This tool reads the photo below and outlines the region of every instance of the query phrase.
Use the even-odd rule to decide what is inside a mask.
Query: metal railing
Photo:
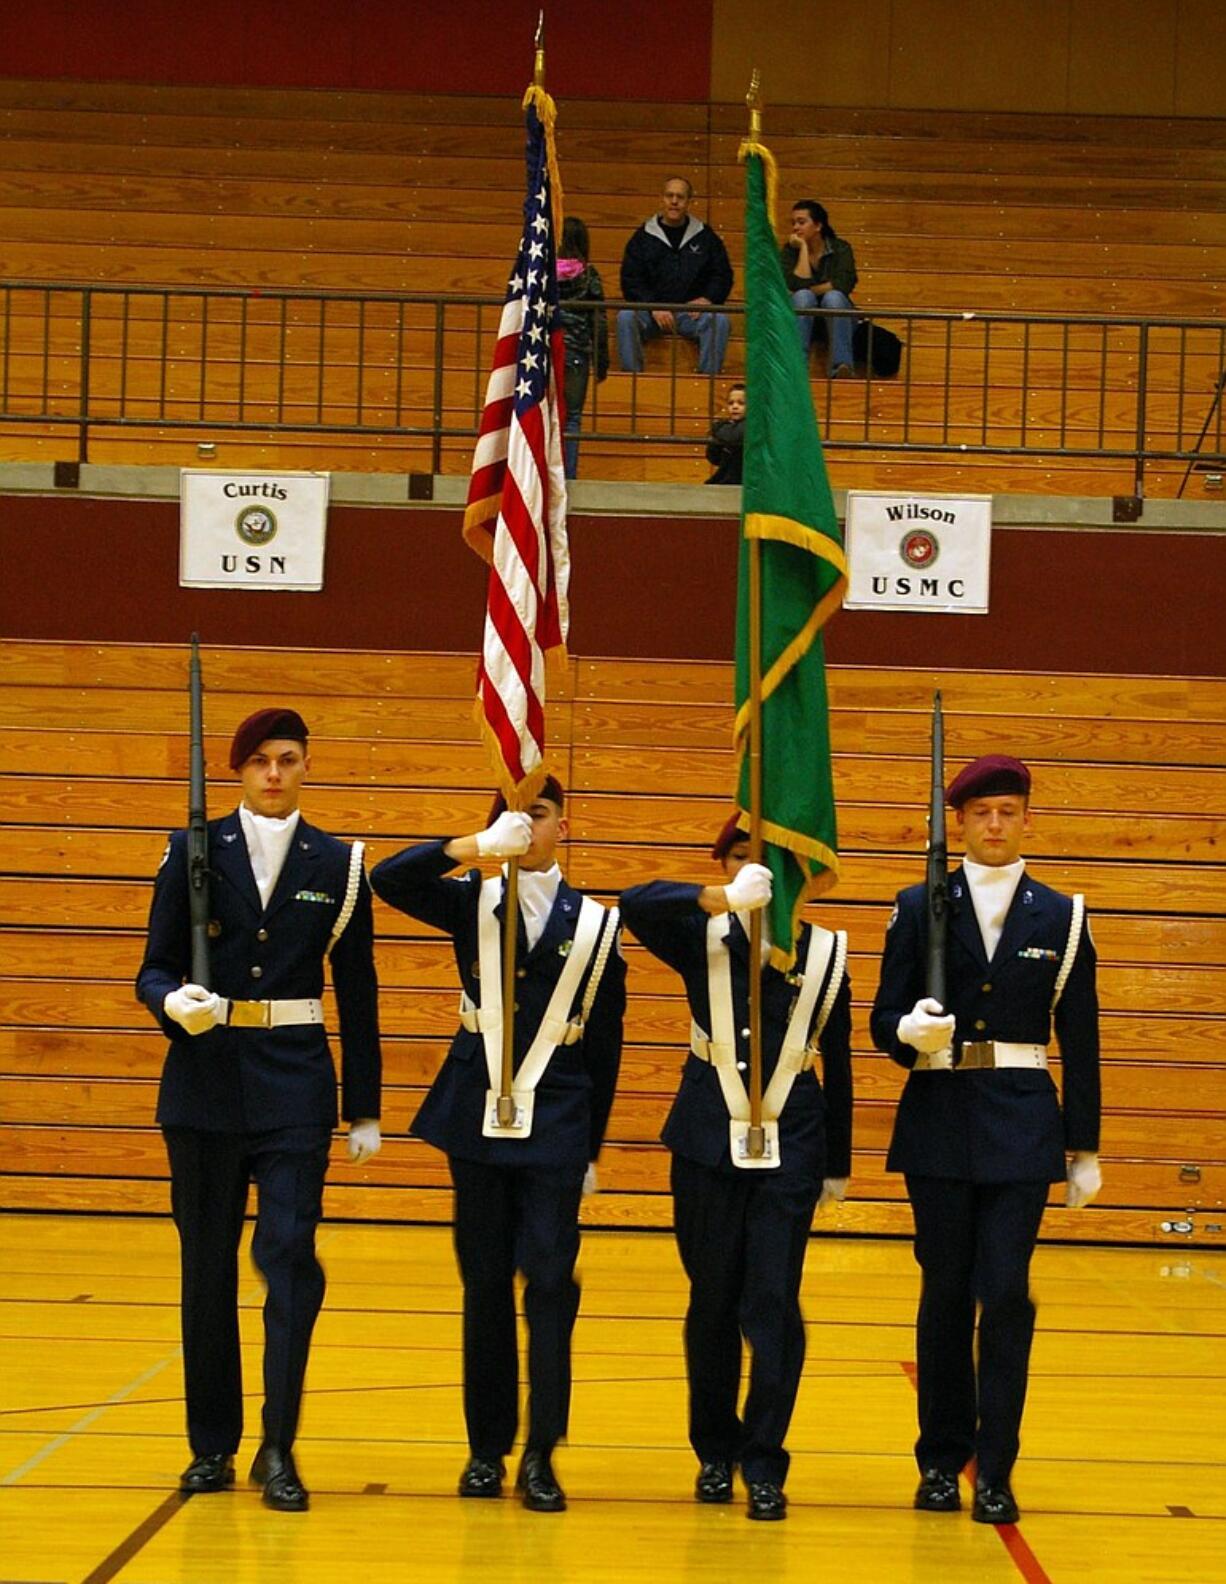
[[[395,463],[461,472],[478,425],[502,302],[486,297],[321,291],[135,287],[14,281],[0,284],[0,424],[75,433],[77,460],[89,460],[91,440],[118,431],[193,432],[201,442],[229,432],[358,437],[399,442]],[[1131,465],[1135,494],[1142,494],[1148,463],[1223,462],[1222,380],[1226,362],[1226,322],[1109,316],[1029,316],[1003,312],[884,311],[844,310],[857,320],[892,330],[905,344],[899,373],[891,379],[830,380],[820,352],[811,365],[815,403],[825,445],[830,452],[1116,460]],[[741,366],[742,305],[728,304],[733,334],[723,376],[697,375],[694,348],[674,335],[650,343],[645,374],[621,374],[615,365],[604,384],[591,379],[582,418],[583,440],[659,454],[702,446],[732,370]],[[612,333],[620,302],[604,307]]]

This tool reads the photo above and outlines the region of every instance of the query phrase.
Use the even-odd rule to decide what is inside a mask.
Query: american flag
[[[534,87],[526,97],[527,177],[523,233],[507,289],[472,469],[464,527],[464,539],[490,563],[483,651],[478,666],[476,713],[489,740],[502,789],[512,804],[530,796],[545,775],[545,654],[564,647],[568,625],[569,554],[566,527],[567,500],[562,457],[562,387],[564,362],[556,277],[555,205],[561,205],[552,134],[554,108],[547,94]]]

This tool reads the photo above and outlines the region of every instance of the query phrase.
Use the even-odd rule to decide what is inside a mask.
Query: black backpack
[[[853,355],[857,363],[869,365],[874,377],[889,378],[896,376],[899,370],[905,343],[890,330],[869,320],[863,320],[856,324],[853,334]]]

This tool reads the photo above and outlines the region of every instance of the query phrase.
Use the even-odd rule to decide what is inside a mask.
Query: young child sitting
[[[746,391],[744,384],[737,382],[728,388],[725,418],[714,420],[706,450],[707,458],[717,469],[705,483],[740,485],[742,481],[742,465],[745,427]]]

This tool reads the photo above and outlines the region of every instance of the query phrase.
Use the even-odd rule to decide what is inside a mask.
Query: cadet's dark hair
[[[590,259],[590,244],[587,226],[581,218],[574,216],[568,216],[564,219],[559,257],[579,258],[586,264]]]
[[[807,210],[812,220],[819,226],[823,239],[830,240],[836,236],[834,229],[829,223],[827,209],[817,201],[812,199],[803,199],[795,201],[792,205],[793,210]]]

